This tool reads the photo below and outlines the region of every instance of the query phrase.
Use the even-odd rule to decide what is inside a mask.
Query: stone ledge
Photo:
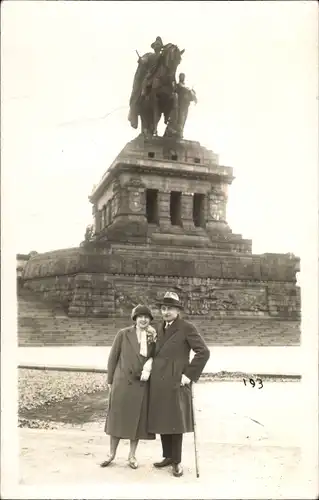
[[[304,368],[304,359],[301,347],[232,347],[210,346],[211,356],[203,371],[204,376],[231,374],[242,375],[254,375],[258,374],[264,376],[288,376],[296,378],[302,376]],[[100,370],[105,373],[107,372],[107,361],[111,346],[105,347],[81,347],[18,347],[18,362],[21,367],[42,367],[54,369],[58,366],[68,368],[74,368]]]

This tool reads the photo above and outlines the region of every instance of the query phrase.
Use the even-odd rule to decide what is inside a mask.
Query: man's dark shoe
[[[181,477],[183,474],[183,469],[181,465],[182,464],[178,464],[174,463],[173,466],[173,476],[177,477]]]
[[[161,462],[157,462],[152,465],[157,468],[161,468],[166,467],[173,464],[173,462],[171,458],[164,458]]]

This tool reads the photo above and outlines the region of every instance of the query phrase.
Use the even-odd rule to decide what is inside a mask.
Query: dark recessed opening
[[[103,206],[100,212],[101,214],[101,228],[102,230],[105,226],[105,206]]]
[[[153,152],[148,152],[148,157],[150,158],[154,158],[155,157],[155,153]]]
[[[193,197],[193,217],[194,225],[197,227],[205,227],[205,195],[203,194],[195,193]]]
[[[200,158],[196,157],[197,158],[194,158],[195,163],[200,163]]]
[[[181,216],[181,192],[172,191],[170,195],[170,212],[171,224],[176,226],[180,226],[182,225]]]
[[[157,224],[158,222],[158,190],[152,189],[147,189],[146,192],[146,215],[148,223],[152,223]]]
[[[177,155],[173,155],[172,154],[171,159],[175,161],[178,160],[178,156]]]
[[[97,232],[101,231],[102,227],[102,214],[101,210],[98,210],[97,213],[97,218],[96,223],[97,229],[96,227]]]

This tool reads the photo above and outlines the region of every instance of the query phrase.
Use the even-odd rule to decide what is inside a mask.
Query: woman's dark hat
[[[157,36],[159,37],[156,37],[155,43],[154,41],[151,45],[152,50],[153,49],[157,46],[159,46],[163,47],[163,43],[161,37]]]
[[[181,303],[178,295],[174,292],[166,292],[162,301],[159,302],[159,306],[160,308],[163,304],[164,305],[172,307],[176,307],[180,309],[183,309],[183,307]]]
[[[153,316],[150,309],[146,305],[138,304],[137,306],[133,308],[131,315],[132,320],[135,321],[137,317],[141,315],[145,315],[149,316],[151,321],[153,320]]]

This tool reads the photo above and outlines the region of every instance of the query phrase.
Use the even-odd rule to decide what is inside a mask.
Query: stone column
[[[97,210],[95,216],[95,223],[96,225],[95,232],[98,233],[101,231],[101,210]]]
[[[120,207],[120,193],[118,192],[116,192],[113,196],[111,200],[111,215],[112,223],[117,216],[118,216]]]
[[[99,218],[98,214],[97,203],[93,204],[92,209],[93,222],[94,228],[94,233],[97,233],[99,230],[98,226],[99,222]]]
[[[193,193],[182,193],[181,200],[181,211],[182,225],[185,230],[190,230],[194,229],[193,212]]]
[[[227,190],[228,185],[217,184],[213,186],[211,190],[208,194],[207,207],[206,224],[206,228],[208,232],[218,232],[222,231],[222,232],[230,230],[226,221]]]
[[[109,204],[109,213],[110,219],[109,223],[112,224],[117,217],[119,216],[121,208],[122,196],[122,192],[120,184],[118,180],[116,179],[113,183],[112,192],[113,192],[110,199],[108,200]]]
[[[159,191],[158,194],[158,209],[159,225],[161,229],[167,229],[171,228],[170,211],[170,191]]]

